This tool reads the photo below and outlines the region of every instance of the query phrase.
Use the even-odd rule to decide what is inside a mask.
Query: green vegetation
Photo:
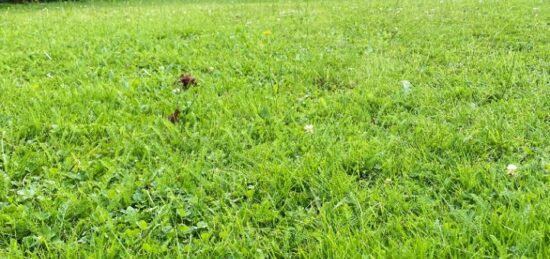
[[[60,3],[28,5],[0,5],[0,257],[90,257],[103,258],[136,256],[263,257],[318,257],[355,258],[365,254],[380,257],[550,257],[550,5],[545,0],[489,1],[364,1],[352,0],[233,3],[227,1],[183,2]],[[192,74],[199,84],[177,93],[175,82],[182,73]],[[182,110],[179,122],[173,124],[166,118],[177,108]]]

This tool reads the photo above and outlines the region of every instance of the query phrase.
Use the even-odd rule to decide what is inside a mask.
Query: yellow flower
[[[269,36],[272,35],[272,31],[270,30],[266,30],[265,32],[264,30],[262,34],[265,36]]]

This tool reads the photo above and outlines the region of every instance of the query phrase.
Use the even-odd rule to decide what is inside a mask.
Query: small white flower
[[[518,168],[517,166],[513,164],[508,164],[506,168],[506,172],[508,176],[515,176]]]
[[[182,91],[181,90],[180,88],[174,88],[172,92],[173,92],[173,94],[177,95],[178,94]]]
[[[405,94],[409,94],[411,92],[412,88],[412,84],[407,80],[403,80],[402,82],[403,90]]]
[[[310,134],[314,132],[314,126],[310,124],[308,124],[304,126],[304,130],[305,132]]]
[[[305,95],[297,99],[299,103],[302,103],[300,104],[305,103],[303,102],[311,96],[308,94]]]

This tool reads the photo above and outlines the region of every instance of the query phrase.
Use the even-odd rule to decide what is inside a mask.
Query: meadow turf
[[[200,257],[408,257],[550,257],[550,4],[544,0],[484,1],[382,1],[251,1],[100,2],[0,5],[0,258],[34,257],[111,258],[195,256]],[[195,76],[199,85],[178,92],[175,82],[183,72]],[[166,117],[179,108],[183,113],[174,125]],[[516,171],[505,170],[509,163],[518,166]]]

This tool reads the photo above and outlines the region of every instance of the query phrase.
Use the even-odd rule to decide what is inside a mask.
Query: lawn
[[[550,4],[543,0],[489,1],[383,0],[361,1],[210,1],[169,1],[94,2],[0,5],[0,257],[91,258],[174,257],[276,257],[357,258],[362,256],[404,258],[550,257]],[[192,76],[198,84],[184,86],[177,80],[182,74]],[[167,119],[178,108],[181,112],[178,118]]]

